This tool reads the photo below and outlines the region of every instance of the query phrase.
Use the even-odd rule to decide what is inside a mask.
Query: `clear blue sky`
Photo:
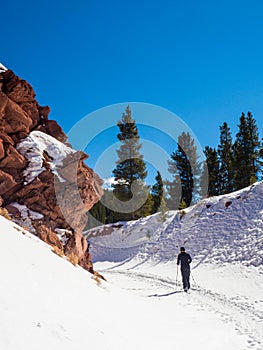
[[[202,146],[208,145],[218,146],[219,126],[226,120],[235,134],[241,112],[252,111],[262,135],[263,120],[263,2],[259,0],[223,0],[219,1],[203,0],[179,1],[175,0],[91,1],[87,0],[63,1],[23,1],[1,2],[1,54],[0,61],[32,84],[41,105],[49,105],[52,111],[50,117],[57,120],[66,132],[82,117],[99,108],[116,103],[130,101],[151,103],[165,108],[177,114],[192,128]]]

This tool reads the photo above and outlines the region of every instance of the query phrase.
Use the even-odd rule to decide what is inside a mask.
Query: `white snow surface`
[[[1,277],[0,300],[0,349],[6,350],[39,349],[62,350],[88,348],[99,350],[155,350],[159,349],[174,350],[181,348],[219,350],[236,350],[263,349],[263,268],[254,257],[262,253],[261,206],[262,182],[237,193],[206,200],[187,210],[181,221],[177,212],[170,213],[167,222],[161,222],[156,215],[131,223],[123,223],[121,228],[115,227],[113,235],[106,237],[110,248],[98,241],[104,237],[91,238],[91,246],[96,259],[95,268],[107,278],[107,282],[97,283],[89,273],[52,253],[49,246],[15,224],[0,216],[0,255]],[[185,247],[193,257],[191,280],[192,287],[189,294],[182,292],[180,273],[176,266],[177,246],[186,241]],[[222,252],[224,244],[231,247],[233,252],[239,249],[239,255],[228,256]],[[207,246],[203,246],[206,239],[202,235],[204,227],[208,233]],[[183,221],[186,227],[177,232]],[[139,228],[150,228],[150,233]],[[231,201],[231,205],[226,208],[225,203]],[[129,244],[124,246],[127,235]],[[246,247],[254,247],[253,252]]]
[[[64,181],[58,173],[57,170],[58,167],[63,165],[63,161],[67,156],[67,155],[75,153],[76,151],[69,147],[65,145],[53,137],[40,131],[32,131],[29,136],[22,140],[16,147],[19,152],[30,162],[23,174],[25,178],[25,185],[31,182],[46,169],[43,167],[44,153],[45,152],[47,153],[51,160],[49,163],[52,172],[59,177],[60,181]]]

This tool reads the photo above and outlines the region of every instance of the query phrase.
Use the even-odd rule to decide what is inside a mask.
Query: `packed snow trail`
[[[118,268],[114,269],[111,265],[109,269],[104,265],[104,270],[100,271],[111,281],[121,287],[134,292],[144,298],[151,298],[161,302],[166,299],[170,299],[176,304],[185,307],[186,305],[201,313],[208,313],[214,315],[221,322],[228,325],[239,334],[247,337],[247,345],[245,349],[252,349],[263,350],[263,336],[262,332],[263,320],[263,294],[260,299],[253,300],[253,297],[249,298],[246,293],[242,294],[242,290],[239,291],[238,295],[225,294],[196,284],[194,279],[191,278],[192,287],[189,295],[182,291],[182,284],[176,285],[175,276],[175,269],[172,271],[174,279],[165,275],[160,275],[163,266],[158,267],[158,274],[154,274],[147,272],[145,267],[139,272],[134,269],[128,269],[126,270]],[[247,274],[246,278],[248,284],[257,277],[263,284],[263,274],[256,271]],[[228,279],[235,275],[228,275],[226,280],[224,281],[226,286],[232,282]],[[238,284],[242,277],[240,273],[234,282]],[[188,326],[189,333],[191,333],[191,323]],[[219,274],[215,274],[212,278],[216,279]],[[229,267],[231,271],[231,265],[223,267],[226,269]],[[194,274],[198,277],[198,269]],[[206,265],[206,272],[210,267]],[[259,295],[262,290],[259,290],[257,294]],[[212,343],[210,349],[214,348]],[[157,270],[155,265],[153,270]],[[210,280],[210,284],[214,281]]]

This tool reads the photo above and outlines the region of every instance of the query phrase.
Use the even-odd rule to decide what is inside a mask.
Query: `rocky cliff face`
[[[0,205],[7,209],[14,221],[25,227],[51,245],[56,246],[67,255],[73,253],[78,259],[79,265],[92,272],[93,270],[87,242],[81,233],[87,222],[86,213],[99,199],[102,194],[101,186],[102,182],[98,176],[83,162],[88,156],[82,152],[73,150],[67,142],[67,138],[60,126],[53,120],[49,120],[48,116],[50,111],[49,107],[41,107],[35,99],[35,94],[30,84],[16,76],[11,70],[7,70],[0,64]]]

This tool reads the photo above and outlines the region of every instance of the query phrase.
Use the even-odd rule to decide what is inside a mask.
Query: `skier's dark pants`
[[[182,279],[183,285],[183,289],[190,289],[190,268],[186,267],[182,268],[181,269]]]

